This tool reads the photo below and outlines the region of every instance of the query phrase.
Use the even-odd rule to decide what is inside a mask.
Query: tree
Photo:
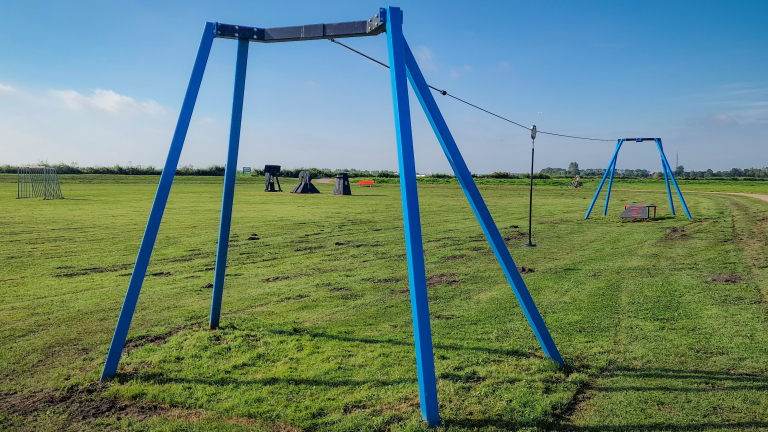
[[[580,173],[579,167],[577,162],[571,162],[567,170],[568,175],[573,175],[571,176],[579,175]]]
[[[683,166],[682,165],[678,165],[680,166],[677,166],[674,172],[674,174],[678,177],[682,177],[685,171]]]

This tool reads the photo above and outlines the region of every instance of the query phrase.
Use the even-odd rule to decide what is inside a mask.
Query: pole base
[[[531,247],[535,247],[538,245],[529,242],[529,243],[522,244],[524,245],[522,246]]]

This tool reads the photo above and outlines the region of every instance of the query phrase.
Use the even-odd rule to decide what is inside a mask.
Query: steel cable
[[[444,90],[428,85],[428,87],[444,96],[448,96],[454,99],[479,110],[527,130],[530,130],[530,128],[521,124],[485,109],[457,97]],[[365,54],[333,39],[329,39],[330,41],[339,45],[380,65],[389,69],[388,65]],[[567,138],[587,140],[608,142],[612,142],[615,140],[611,140],[574,136],[561,134],[537,130],[538,133],[562,137]]]

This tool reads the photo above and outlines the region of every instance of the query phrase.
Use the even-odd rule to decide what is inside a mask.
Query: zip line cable
[[[448,93],[446,90],[441,90],[428,84],[428,87],[444,96],[448,96],[454,99],[479,110],[527,130],[530,130],[530,128],[521,124],[473,104]],[[334,39],[329,39],[330,41],[343,47],[382,66],[388,68],[388,65],[346,45]],[[549,132],[541,131],[539,129],[538,133],[562,137],[567,138],[587,140],[609,142],[613,142],[613,140],[573,136]]]

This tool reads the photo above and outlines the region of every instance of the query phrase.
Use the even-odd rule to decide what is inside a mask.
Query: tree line
[[[76,163],[67,164],[63,163],[51,164],[41,162],[37,165],[55,168],[59,174],[101,174],[124,175],[160,175],[163,169],[152,166],[125,166],[117,165],[105,167],[100,166],[88,167],[81,167]],[[339,173],[347,173],[350,178],[360,177],[397,178],[398,172],[383,170],[360,170],[353,168],[332,169],[324,168],[298,168],[294,169],[282,169],[278,177],[298,178],[300,171],[309,171],[313,178],[333,178]],[[688,171],[681,165],[674,170],[675,177],[683,179],[716,178],[745,178],[768,179],[768,168],[734,168],[724,171],[714,171],[710,169],[702,171]],[[606,169],[580,169],[577,162],[570,162],[568,169],[547,167],[534,174],[534,179],[543,179],[555,177],[573,177],[577,175],[584,177],[602,177]],[[185,176],[223,176],[225,172],[225,165],[214,165],[207,167],[196,167],[189,165],[177,168],[176,175]],[[620,177],[643,178],[663,178],[663,173],[640,169],[616,169],[615,175]],[[476,178],[511,179],[526,179],[531,177],[528,173],[518,174],[507,172],[494,172],[490,174],[471,174]],[[0,173],[17,174],[18,165],[0,165]],[[433,173],[427,177],[438,178],[454,178],[453,174]],[[251,175],[264,176],[264,170],[256,168],[251,170]],[[243,174],[240,168],[239,175]]]
[[[745,168],[747,169],[734,168],[724,171],[713,171],[711,168],[703,171],[686,171],[683,165],[675,167],[674,173],[675,177],[688,179],[709,178],[768,178],[768,167],[762,168]],[[602,177],[607,169],[580,169],[577,162],[571,162],[567,169],[550,167],[542,169],[540,173],[555,177],[572,177],[578,175],[585,177]],[[643,169],[616,169],[614,175],[623,177],[642,178],[663,178],[664,172],[655,172]]]
[[[55,168],[58,174],[101,174],[124,175],[162,175],[162,169],[154,166],[144,166],[138,165],[124,166],[118,165],[108,166],[81,167],[76,163],[69,163],[50,164],[41,162],[36,165]],[[349,177],[370,177],[389,178],[398,177],[398,173],[386,170],[376,171],[349,169],[343,169],[333,170],[325,168],[298,168],[294,169],[282,169],[278,177],[298,178],[300,171],[311,171],[313,178],[323,178],[334,177],[339,173],[347,173]],[[189,165],[177,168],[176,175],[185,176],[223,176],[225,172],[225,165],[214,165],[207,167],[196,167]],[[0,165],[0,173],[17,174],[18,165]],[[265,172],[261,169],[252,169],[251,175],[263,176]],[[242,168],[237,171],[242,175]]]

